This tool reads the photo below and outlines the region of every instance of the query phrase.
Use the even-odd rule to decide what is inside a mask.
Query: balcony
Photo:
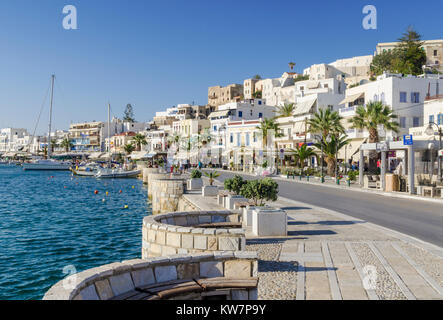
[[[368,136],[368,132],[366,130],[354,129],[347,129],[345,132],[347,136],[348,139],[356,139],[365,138]]]
[[[339,111],[339,115],[343,117],[351,117],[355,115],[356,114],[356,110],[357,106],[350,106],[352,107],[340,108]]]

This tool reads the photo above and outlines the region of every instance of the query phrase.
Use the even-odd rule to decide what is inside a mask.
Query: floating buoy
[[[107,200],[103,199],[102,198],[102,202],[105,202]]]
[[[122,192],[122,190],[119,190],[120,195]]]
[[[65,189],[68,187],[64,186]]]
[[[132,189],[135,189],[135,186],[132,186]]]
[[[99,192],[98,190],[95,190],[94,193],[95,194],[97,195]]]
[[[125,204],[124,209],[128,209],[129,207],[130,206],[126,205]]]
[[[108,190],[107,192],[106,190],[106,196],[110,195],[109,194]]]

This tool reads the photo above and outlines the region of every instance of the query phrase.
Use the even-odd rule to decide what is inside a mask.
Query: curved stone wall
[[[166,212],[172,212],[177,210],[179,203],[180,199],[184,192],[184,179],[151,179],[150,184],[147,188],[152,190],[152,208],[153,214],[158,214]]]
[[[158,173],[159,169],[157,168],[143,168],[143,182],[144,184],[148,184],[148,179],[149,175],[154,173]]]
[[[200,289],[198,279],[206,279],[216,278],[223,283],[224,278],[232,283],[229,279],[251,279],[255,287],[229,289],[225,299],[240,300],[257,300],[257,256],[255,252],[219,252],[219,253],[188,255],[180,255],[143,260],[139,259],[126,261],[119,263],[113,263],[72,275],[54,285],[45,295],[43,300],[117,300],[130,299],[134,300],[141,299],[168,299],[168,297],[176,299],[201,299],[207,290],[204,285]],[[161,286],[163,282],[169,284],[175,282],[179,285],[187,279],[195,282],[196,289],[193,293],[185,295],[163,295],[158,291],[151,294],[149,288]],[[145,294],[148,289],[149,294]]]
[[[198,226],[204,224],[229,222],[234,223],[239,223],[239,216],[228,211],[197,211],[195,212],[175,212],[171,213],[145,217],[143,221],[142,236],[142,258],[147,258],[157,256],[165,256],[173,254],[183,254],[203,252],[224,251],[240,251],[245,250],[246,246],[245,230],[240,228],[222,228],[210,227],[204,228]]]

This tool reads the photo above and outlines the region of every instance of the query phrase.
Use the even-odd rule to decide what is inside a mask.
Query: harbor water
[[[37,171],[24,171],[19,167],[0,166],[0,300],[7,299],[21,300],[34,299],[41,299],[46,291],[57,282],[72,273],[114,262],[141,257],[141,234],[143,217],[152,213],[147,198],[147,191],[139,179],[131,179],[99,180],[92,177],[72,177],[71,172]]]

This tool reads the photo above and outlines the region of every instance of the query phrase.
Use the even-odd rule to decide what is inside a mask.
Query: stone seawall
[[[201,300],[210,290],[205,284],[210,283],[211,277],[217,283],[212,290],[213,294],[219,295],[225,299],[240,300],[257,300],[257,284],[258,266],[256,253],[248,252],[233,252],[227,253],[221,252],[208,254],[180,255],[142,260],[140,259],[118,262],[87,270],[70,276],[54,285],[45,295],[43,300],[148,300],[171,299]],[[216,291],[217,285],[224,284],[228,290]],[[232,289],[232,284],[237,285],[236,289]],[[187,292],[183,287],[187,284]]]
[[[203,252],[224,251],[240,251],[245,250],[246,246],[245,230],[237,227],[229,226],[229,223],[233,224],[238,223],[238,215],[233,214],[229,211],[198,211],[194,212],[176,212],[165,214],[145,217],[143,221],[142,238],[142,258],[147,258],[155,256],[164,256],[176,254],[183,254]],[[224,229],[223,226],[216,228],[216,223],[228,223]],[[207,225],[207,227],[202,227],[199,225]]]
[[[143,182],[144,184],[148,184],[148,179],[150,174],[154,174],[159,172],[159,169],[157,168],[144,168],[142,169],[143,177]]]

